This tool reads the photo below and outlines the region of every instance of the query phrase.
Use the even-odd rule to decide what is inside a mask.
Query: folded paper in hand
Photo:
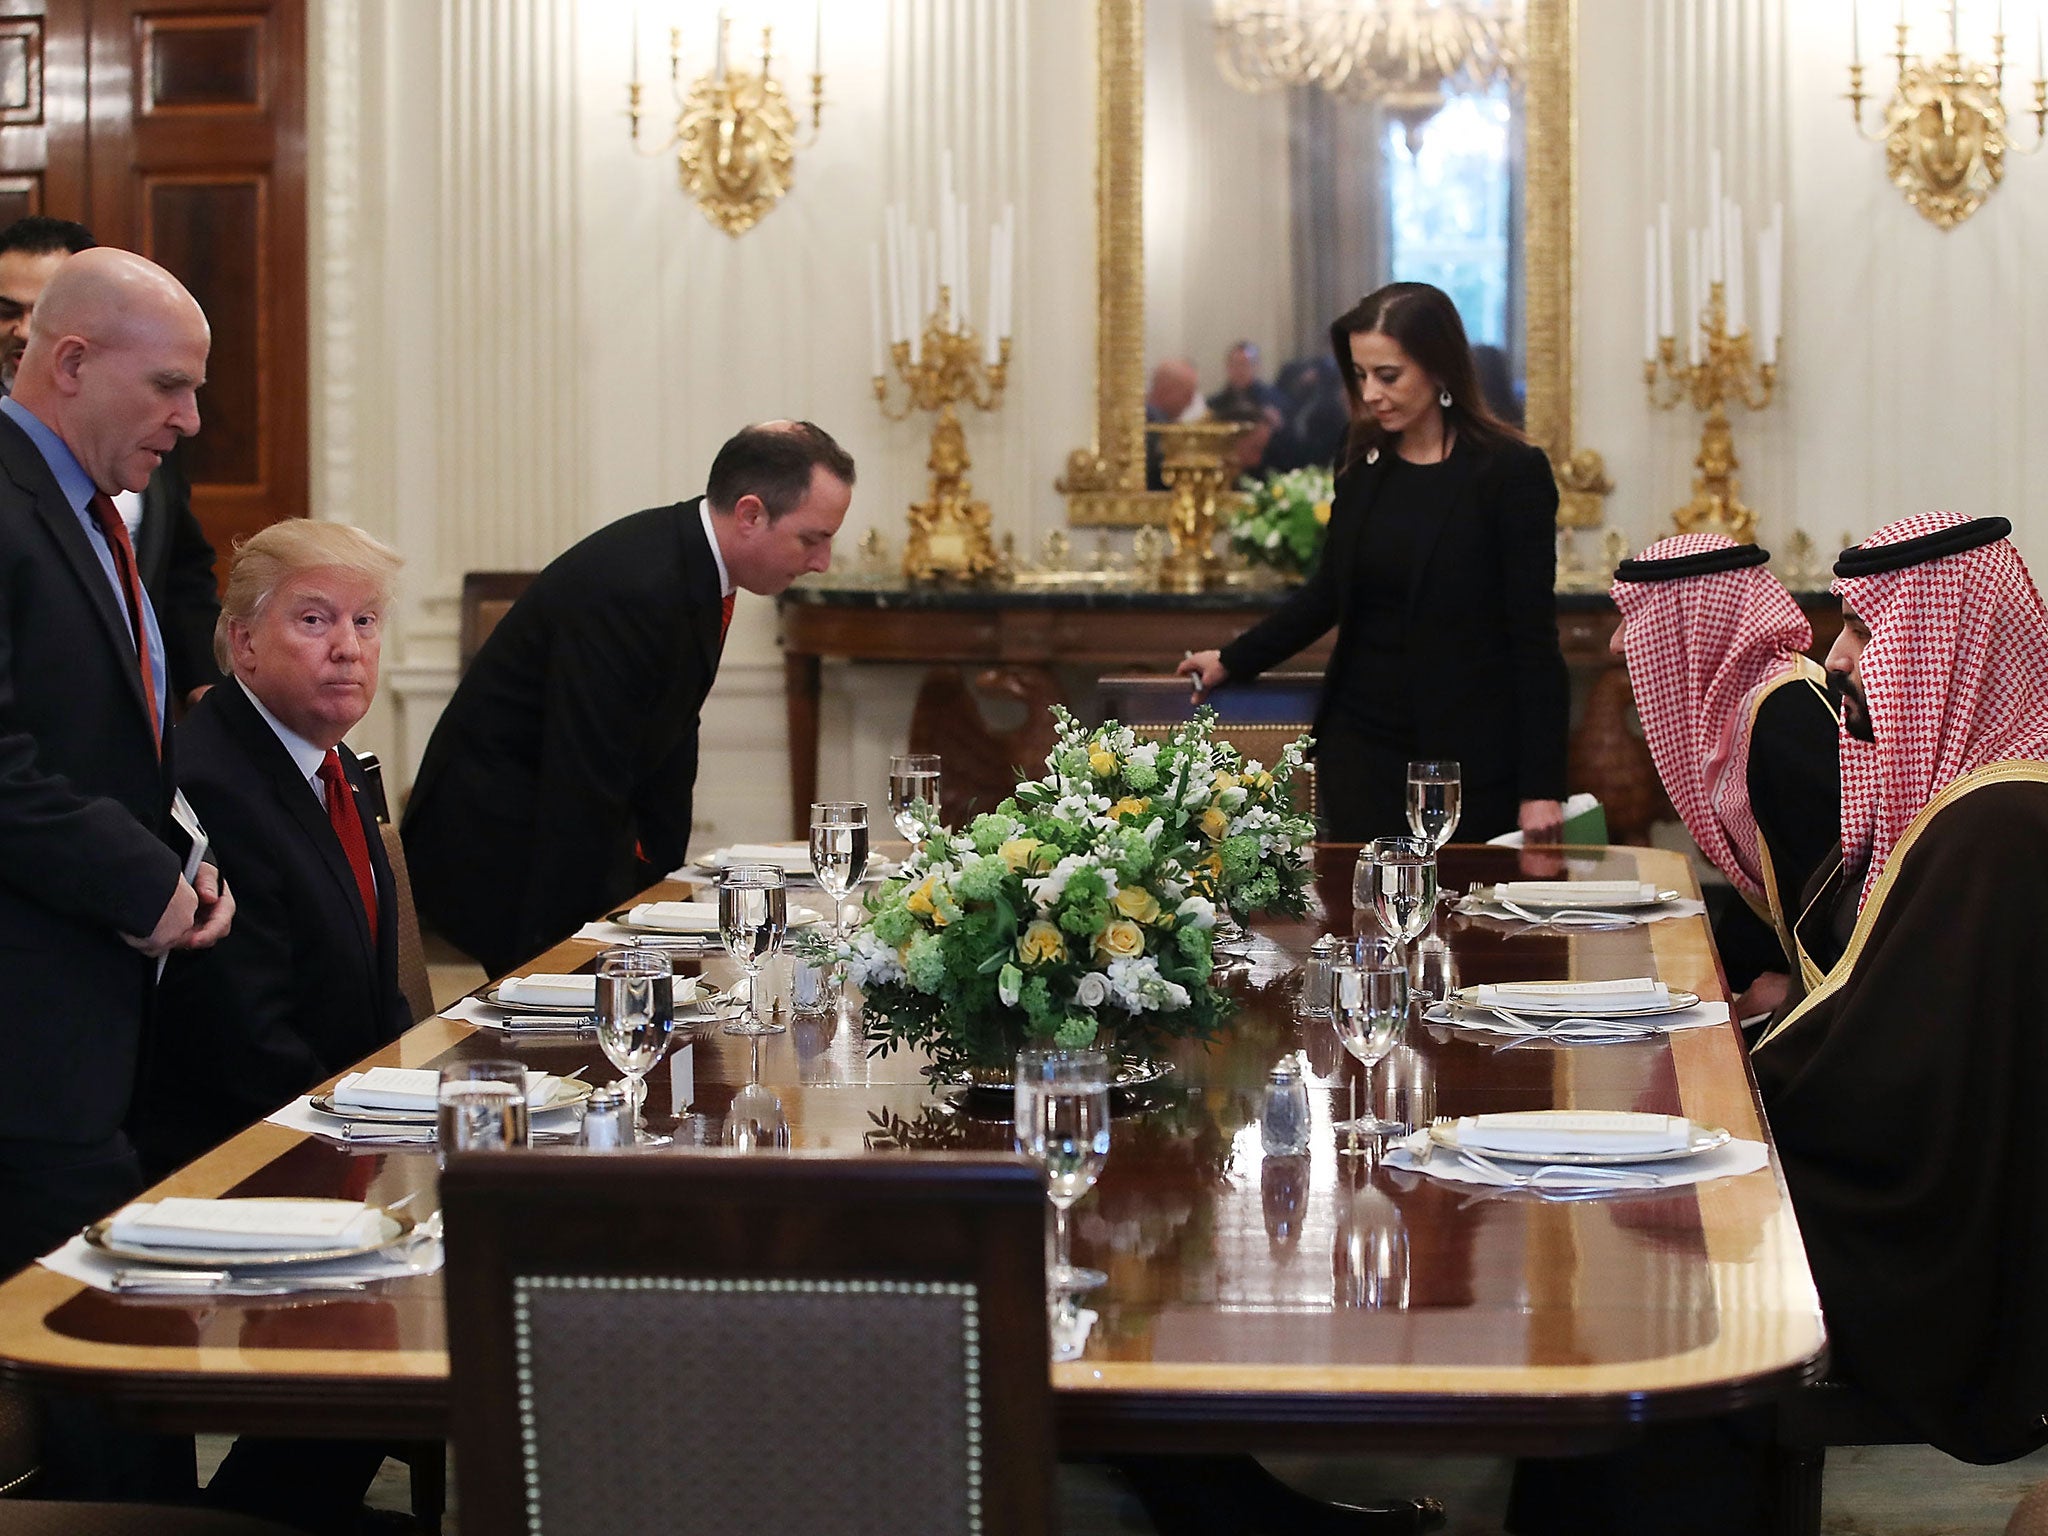
[[[1693,1128],[1684,1117],[1624,1111],[1553,1110],[1485,1114],[1460,1119],[1456,1124],[1455,1144],[1483,1153],[1650,1155],[1680,1151],[1692,1144]]]
[[[1670,991],[1665,984],[1648,978],[1583,982],[1525,982],[1477,986],[1472,993],[1473,1002],[1482,1007],[1521,1008],[1571,1006],[1596,1012],[1600,1009],[1645,1009],[1671,1005]]]
[[[439,1074],[436,1070],[378,1067],[345,1076],[337,1084],[330,1097],[336,1105],[364,1108],[433,1111],[438,1107]],[[560,1080],[546,1073],[526,1072],[528,1105],[538,1106],[548,1104],[559,1090]]]
[[[153,1202],[136,1202],[119,1211],[110,1224],[108,1237],[123,1245],[264,1251],[356,1247],[374,1242],[386,1232],[387,1215],[360,1202],[315,1200],[218,1199],[175,1197]]]

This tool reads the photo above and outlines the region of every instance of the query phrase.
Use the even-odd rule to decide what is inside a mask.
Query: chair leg
[[[1771,1536],[1818,1536],[1821,1529],[1825,1454],[1825,1448],[1778,1445],[1773,1451],[1770,1480],[1771,1514]]]
[[[1281,1536],[1418,1536],[1439,1529],[1446,1522],[1442,1505],[1432,1499],[1401,1500],[1370,1508],[1333,1503],[1311,1497],[1281,1481],[1251,1456],[1138,1456],[1114,1458],[1111,1463],[1126,1480],[1161,1536],[1243,1536],[1253,1532]]]
[[[409,1469],[411,1513],[424,1536],[439,1536],[446,1511],[447,1493],[447,1455],[445,1443],[439,1441],[410,1442],[403,1450]]]

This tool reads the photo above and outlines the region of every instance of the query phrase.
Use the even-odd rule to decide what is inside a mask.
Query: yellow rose
[[[1219,795],[1232,788],[1237,787],[1239,780],[1232,774],[1226,771],[1220,771],[1215,774],[1212,785],[1212,793]]]
[[[1028,925],[1018,941],[1019,960],[1028,965],[1055,962],[1065,958],[1066,948],[1061,932],[1051,923],[1043,920],[1035,920]]]
[[[1268,771],[1262,771],[1250,776],[1249,781],[1256,789],[1263,791],[1271,789],[1274,783],[1273,775]]]
[[[917,915],[928,917],[935,927],[945,927],[949,920],[937,907],[933,894],[938,877],[934,874],[929,876],[905,898],[906,909]]]
[[[1144,947],[1143,934],[1137,923],[1125,918],[1119,918],[1111,921],[1094,940],[1094,948],[1098,954],[1113,957],[1130,957],[1142,955]]]
[[[1212,805],[1201,816],[1200,827],[1202,832],[1211,842],[1220,841],[1227,835],[1228,825],[1228,817],[1222,809]]]
[[[1034,851],[1040,847],[1039,841],[1033,838],[1023,837],[1005,841],[998,850],[998,855],[1012,872],[1022,872],[1029,868]]]
[[[1319,501],[1313,505],[1313,515],[1317,525],[1327,525],[1331,516],[1331,503],[1327,501]]]
[[[1138,817],[1147,813],[1150,808],[1150,798],[1136,797],[1126,797],[1115,804],[1111,809],[1110,816],[1118,818],[1127,816]]]
[[[1091,743],[1088,752],[1088,758],[1091,771],[1098,777],[1110,777],[1117,771],[1117,759],[1111,750],[1100,743]]]
[[[1161,914],[1161,908],[1156,898],[1147,890],[1142,887],[1125,887],[1120,889],[1115,899],[1115,906],[1123,915],[1140,923],[1157,923]]]

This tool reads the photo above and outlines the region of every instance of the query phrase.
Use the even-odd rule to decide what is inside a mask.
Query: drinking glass
[[[1370,1107],[1372,1070],[1401,1040],[1408,1018],[1408,974],[1396,948],[1387,940],[1361,940],[1357,957],[1340,961],[1332,967],[1332,1023],[1339,1042],[1362,1066]],[[1359,1136],[1384,1136],[1405,1130],[1399,1123],[1358,1112],[1358,1075],[1351,1078],[1351,1116],[1332,1128],[1348,1133],[1348,1143],[1338,1149],[1351,1155],[1362,1152]]]
[[[911,806],[920,802],[929,804],[936,815],[940,803],[941,759],[937,754],[901,754],[890,757],[889,803],[899,835],[916,844],[917,823],[910,815]]]
[[[785,875],[780,868],[768,865],[730,865],[718,881],[720,934],[729,955],[745,969],[748,993],[745,1012],[721,1026],[726,1034],[755,1036],[783,1033],[786,1025],[762,1018],[758,1009],[759,970],[763,962],[780,951],[787,929],[787,896]]]
[[[454,1062],[441,1069],[438,1088],[436,1141],[437,1159],[445,1164],[446,1154],[457,1151],[492,1150],[527,1147],[531,1138],[525,1067],[518,1061],[495,1059],[471,1059]]]
[[[666,1053],[673,1033],[673,965],[666,952],[642,947],[620,947],[607,950],[599,957],[596,970],[596,1012],[598,1044],[606,1057],[625,1077],[631,1104],[636,1143],[659,1144],[665,1139],[646,1133],[641,1121],[646,1076]]]
[[[1370,866],[1372,904],[1384,930],[1403,945],[1412,942],[1427,928],[1436,910],[1437,870],[1434,849],[1425,839],[1392,837],[1376,839],[1365,850]]]
[[[869,854],[868,805],[860,802],[814,803],[810,809],[810,857],[813,871],[823,891],[833,899],[833,936],[836,942],[844,937],[843,905],[849,893],[861,883],[866,871]]]
[[[1055,1219],[1055,1251],[1047,1282],[1054,1291],[1080,1292],[1105,1284],[1105,1273],[1072,1265],[1069,1210],[1098,1179],[1110,1147],[1109,1058],[1100,1050],[1027,1050],[1019,1053],[1016,1066],[1015,1131],[1017,1147],[1046,1167]]]
[[[1413,836],[1429,844],[1433,853],[1448,842],[1460,819],[1461,775],[1459,762],[1447,760],[1419,760],[1408,763],[1407,773],[1407,818]]]

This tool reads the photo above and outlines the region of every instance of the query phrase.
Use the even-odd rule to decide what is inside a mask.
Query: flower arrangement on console
[[[1306,574],[1321,550],[1335,492],[1334,474],[1325,466],[1309,466],[1258,479],[1249,476],[1240,483],[1242,495],[1235,512],[1227,517],[1228,542],[1252,564],[1263,565],[1296,577]]]
[[[865,992],[870,1054],[915,1045],[931,1054],[933,1081],[975,1069],[1007,1075],[1017,1050],[1030,1045],[1088,1046],[1107,1036],[1129,1060],[1178,1038],[1210,1039],[1231,1005],[1212,980],[1211,938],[1219,905],[1237,912],[1306,910],[1312,823],[1292,810],[1291,787],[1307,743],[1290,743],[1270,771],[1213,738],[1213,714],[1205,709],[1163,741],[1144,741],[1114,721],[1091,730],[1057,709],[1058,739],[1043,777],[1025,782],[995,810],[954,834],[925,819],[923,846],[867,902],[870,917],[840,949],[851,979]]]

